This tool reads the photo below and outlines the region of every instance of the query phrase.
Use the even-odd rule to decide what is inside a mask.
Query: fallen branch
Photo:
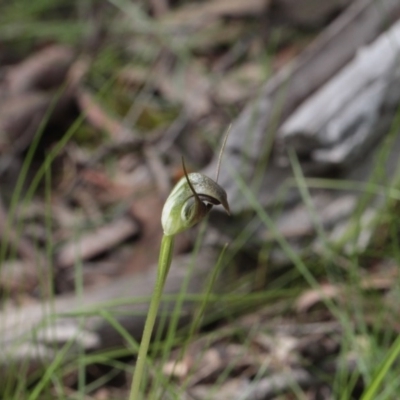
[[[38,366],[52,362],[58,347],[70,341],[72,345],[67,352],[66,356],[74,354],[78,347],[88,350],[109,348],[124,345],[124,339],[109,322],[108,318],[115,320],[127,330],[137,342],[141,337],[147,309],[147,301],[152,293],[156,277],[156,268],[151,268],[143,274],[120,278],[105,286],[86,291],[83,296],[61,296],[51,303],[29,305],[22,308],[8,307],[0,313],[0,363],[6,368],[20,362],[26,365]],[[218,257],[218,252],[211,248],[205,248],[194,258],[190,255],[178,257],[173,261],[165,287],[164,295],[179,293],[189,271],[194,270],[189,280],[188,293],[194,294],[202,292],[204,283],[209,275]],[[194,305],[186,301],[179,318],[179,325],[189,321]],[[174,310],[174,301],[163,303],[162,314],[166,315]],[[0,382],[6,382],[7,377],[1,375]],[[144,299],[140,304],[137,299]],[[193,261],[196,265],[189,267]]]
[[[241,177],[247,182],[252,182],[258,162],[268,159],[267,151],[275,136],[275,130],[304,100],[328,81],[349,61],[353,58],[359,48],[373,40],[392,16],[400,12],[400,3],[395,0],[382,0],[378,8],[374,0],[358,0],[352,4],[291,64],[284,68],[266,83],[256,100],[246,107],[232,127],[224,158],[227,165],[232,166],[221,171],[220,184],[227,192],[233,213],[239,213],[249,208],[237,184],[237,180],[232,177],[232,170],[240,170]],[[284,181],[292,175],[290,168],[286,168],[270,163],[260,185],[261,189],[257,199],[263,206],[267,206],[275,200],[275,195]],[[205,173],[215,170],[217,160],[216,159],[206,168]],[[307,169],[316,172],[320,167],[314,165]]]
[[[278,133],[287,146],[293,146],[301,154],[305,154],[318,163],[329,163],[337,165],[354,164],[357,156],[366,154],[373,143],[387,131],[389,123],[382,124],[383,117],[382,112],[393,115],[400,99],[400,92],[391,89],[398,86],[400,79],[400,72],[397,66],[400,53],[400,23],[396,23],[388,32],[383,34],[369,46],[363,48],[352,61],[339,73],[313,95],[308,98],[285,122]]]

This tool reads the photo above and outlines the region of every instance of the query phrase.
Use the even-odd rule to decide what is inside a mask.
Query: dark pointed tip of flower
[[[221,203],[224,208],[229,216],[231,215],[230,209],[229,205],[227,201],[224,201]]]

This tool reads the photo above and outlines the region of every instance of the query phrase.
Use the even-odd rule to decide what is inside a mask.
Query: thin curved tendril
[[[228,138],[231,131],[232,124],[230,124],[225,134],[222,145],[220,151],[218,159],[218,161],[216,173],[216,182],[217,184],[218,180],[220,169],[222,157],[227,141]]]
[[[182,156],[182,163],[184,174],[186,178],[188,184],[195,197],[198,202],[202,203],[197,193],[194,189],[192,185],[188,176],[188,174],[185,166],[184,159]]]

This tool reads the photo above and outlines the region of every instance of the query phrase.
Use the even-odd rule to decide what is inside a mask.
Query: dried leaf
[[[83,235],[79,238],[74,238],[63,246],[60,250],[57,256],[57,263],[60,267],[65,268],[73,266],[78,260],[87,260],[108,250],[138,233],[139,228],[136,222],[129,218],[124,217],[123,219],[114,221],[107,225],[103,226]]]
[[[195,3],[189,3],[186,5],[181,7],[176,11],[171,12],[165,15],[161,20],[162,23],[168,26],[178,27],[187,26],[198,26],[212,21],[218,18],[225,17],[254,16],[259,16],[267,7],[270,1],[271,0],[249,0],[245,1],[239,0],[212,0],[207,2]]]
[[[134,134],[120,122],[116,119],[111,117],[95,100],[88,90],[79,90],[77,94],[77,100],[80,107],[89,122],[97,129],[104,130],[115,140],[124,140],[135,137]]]
[[[297,312],[305,312],[318,303],[325,299],[329,299],[336,298],[342,293],[341,287],[330,284],[325,284],[320,286],[320,288],[316,289],[311,289],[306,291],[301,295],[300,295],[295,304],[295,308]]]
[[[11,94],[18,94],[34,90],[43,90],[58,86],[62,84],[71,65],[75,57],[75,55],[71,48],[59,45],[55,45],[44,49],[34,54],[16,66],[12,66],[7,74],[6,78],[8,89]]]

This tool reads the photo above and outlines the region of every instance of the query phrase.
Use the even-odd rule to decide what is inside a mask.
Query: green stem
[[[145,367],[148,350],[159,307],[163,291],[164,286],[171,263],[174,243],[174,235],[164,235],[162,239],[159,257],[157,276],[154,292],[152,296],[140,346],[136,365],[134,373],[129,400],[139,400],[140,387],[143,374]]]

